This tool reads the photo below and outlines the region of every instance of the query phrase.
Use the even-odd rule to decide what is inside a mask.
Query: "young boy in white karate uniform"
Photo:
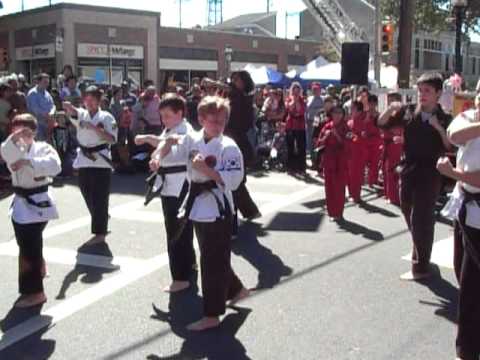
[[[81,192],[91,216],[91,231],[93,236],[87,244],[91,245],[104,242],[108,231],[108,214],[111,180],[111,175],[113,168],[110,147],[117,141],[118,133],[118,128],[114,118],[110,113],[100,109],[100,103],[103,94],[96,86],[90,86],[86,91],[84,101],[86,109],[77,108],[68,102],[63,102],[63,107],[68,115],[78,117],[71,120],[77,129],[77,136],[80,147],[77,152],[77,157],[73,165],[74,168],[79,170],[79,185]]]
[[[244,172],[243,159],[240,150],[233,140],[223,135],[229,113],[229,107],[228,100],[218,97],[207,96],[200,103],[198,107],[198,117],[203,129],[199,132],[181,139],[173,139],[162,146],[160,150],[161,158],[169,153],[175,144],[188,149],[189,161],[189,168],[190,190],[180,212],[179,217],[193,221],[200,249],[202,289],[204,301],[204,318],[188,326],[189,330],[200,331],[216,327],[220,324],[220,316],[225,313],[227,300],[231,300],[231,305],[248,296],[249,292],[244,286],[231,268],[231,255],[232,227],[234,207],[232,193],[242,183]]]
[[[160,136],[150,135],[138,135],[135,139],[136,145],[142,145],[146,143],[158,148],[152,155],[150,167],[154,174],[147,180],[150,188],[147,194],[146,205],[152,200],[155,195],[160,194],[165,223],[169,261],[172,282],[164,291],[174,293],[189,288],[195,268],[195,252],[193,246],[193,227],[190,220],[182,227],[177,217],[179,209],[188,193],[187,168],[188,156],[185,147],[172,145],[168,154],[161,158],[160,153],[161,147],[167,142],[176,141],[181,138],[191,134],[194,130],[184,117],[186,105],[184,99],[177,94],[171,93],[164,96],[160,102],[159,109],[162,121],[165,129]],[[180,234],[176,235],[179,230]]]
[[[36,306],[42,304],[47,301],[43,286],[43,279],[45,275],[45,268],[42,251],[43,247],[43,232],[49,220],[58,219],[58,213],[48,189],[53,177],[61,173],[61,161],[55,149],[45,142],[38,142],[34,140],[38,124],[34,116],[26,113],[15,117],[12,122],[12,133],[1,145],[1,156],[5,161],[12,175],[12,186],[15,194],[10,211],[15,235],[19,248],[19,291],[21,295],[15,306],[21,308]]]

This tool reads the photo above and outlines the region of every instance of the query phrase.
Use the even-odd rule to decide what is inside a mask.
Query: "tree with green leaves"
[[[453,30],[454,26],[452,19],[451,0],[416,0],[416,7],[414,23],[417,30],[423,30],[431,32],[437,32],[449,30]],[[468,7],[466,13],[466,34],[472,31],[480,33],[480,1],[476,0],[469,0]],[[381,0],[382,12],[384,17],[388,17],[398,24],[400,13],[400,4],[401,0]]]

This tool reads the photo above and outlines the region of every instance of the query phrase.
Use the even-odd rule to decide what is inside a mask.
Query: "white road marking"
[[[143,261],[137,266],[132,268],[126,272],[121,271],[116,275],[104,280],[79,294],[73,296],[46,310],[40,315],[34,317],[12,328],[5,333],[0,333],[0,351],[22,340],[40,330],[49,327],[104,298],[142,278],[168,265],[168,253],[163,253],[153,258]],[[310,198],[320,190],[317,185],[310,185],[304,189],[293,193],[288,196],[260,207],[260,210],[264,216],[274,213],[279,210],[307,198]]]
[[[136,267],[144,261],[133,258],[116,256],[111,258],[104,256],[82,253],[72,250],[48,247],[43,247],[43,255],[47,263],[51,263],[65,265],[82,265],[102,268],[114,270],[128,271],[130,269]],[[17,244],[13,242],[10,242],[0,245],[0,256],[6,256],[17,257],[19,252]]]
[[[431,262],[438,265],[438,266],[450,269],[454,269],[453,260],[453,253],[454,249],[453,236],[445,239],[435,242],[432,250]],[[412,253],[405,255],[402,259],[407,261],[411,261]]]

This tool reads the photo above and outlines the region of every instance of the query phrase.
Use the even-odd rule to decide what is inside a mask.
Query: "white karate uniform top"
[[[216,194],[223,206],[229,206],[232,213],[234,212],[234,206],[232,192],[237,189],[242,182],[244,175],[244,167],[243,158],[240,150],[236,143],[230,138],[222,135],[216,138],[212,139],[207,143],[204,138],[204,130],[193,133],[185,138],[184,145],[188,149],[189,163],[188,176],[191,182],[206,182],[210,180],[205,175],[191,168],[191,160],[195,153],[200,153],[205,158],[212,156],[216,158],[215,170],[219,172],[223,185],[217,183],[218,188],[211,190]],[[189,217],[191,221],[202,222],[215,222],[220,216],[218,206],[214,197],[211,193],[205,192],[196,198]],[[224,197],[225,196],[229,204],[225,204]]]
[[[106,132],[113,136],[116,143],[118,136],[118,128],[114,117],[108,112],[99,110],[92,119],[87,109],[77,109],[78,115],[78,119],[71,119],[77,130],[77,138],[80,145],[89,148],[98,146],[107,143],[102,139],[101,139],[95,131],[80,126],[82,121],[91,123],[95,126],[102,125]],[[73,166],[75,169],[84,168],[112,168],[102,157],[97,154],[93,155],[97,157],[97,158],[94,162],[82,154],[80,147],[77,151],[77,156],[74,162]],[[111,159],[111,154],[110,150],[106,149],[99,152],[110,159]]]
[[[458,146],[456,167],[464,172],[470,173],[475,172],[480,170],[480,138],[475,138],[464,144],[454,144]],[[453,218],[458,218],[458,213],[463,202],[462,187],[470,193],[480,193],[480,188],[464,183],[461,184],[457,182],[456,187],[449,202],[446,207],[453,215]],[[476,121],[476,110],[470,110],[458,115],[452,122],[446,132],[450,133],[454,130],[460,127],[461,128],[468,124]],[[480,208],[476,202],[471,202],[466,205],[467,209],[466,224],[469,226],[480,229]]]
[[[12,134],[6,141],[2,143],[0,151],[3,159],[5,160],[12,175],[12,186],[28,189],[40,187],[52,183],[52,178],[61,172],[61,161],[55,149],[50,145],[44,142],[34,142],[28,150],[26,146],[21,146],[12,142]],[[9,214],[16,223],[23,224],[46,222],[50,220],[58,218],[58,213],[52,197],[50,191],[32,195],[30,198],[36,202],[43,202],[48,201],[52,206],[45,208],[40,208],[30,204],[22,197],[15,195],[13,198]],[[25,166],[15,172],[11,169],[11,165],[21,159],[26,159],[30,161],[32,166]]]
[[[186,147],[181,145],[175,145],[171,147],[171,152],[162,159],[160,159],[160,148],[164,143],[167,138],[173,135],[186,136],[194,132],[192,126],[184,119],[180,124],[169,130],[165,129],[160,136],[160,143],[156,151],[152,154],[152,158],[159,159],[162,167],[183,166],[187,166],[188,160],[188,153]],[[184,184],[187,179],[187,171],[179,173],[165,175],[165,180],[164,184],[161,176],[157,176],[153,190],[155,191],[161,187],[163,183],[163,187],[160,196],[179,197]]]

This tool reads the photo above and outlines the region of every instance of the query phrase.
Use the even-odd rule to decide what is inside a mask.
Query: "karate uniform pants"
[[[188,184],[186,181],[179,197],[169,196],[162,196],[161,199],[165,224],[169,262],[171,276],[174,281],[189,281],[193,274],[195,262],[195,253],[193,245],[193,225],[191,221],[188,222],[179,238],[175,241],[172,240],[179,226],[179,221],[177,217],[180,208],[185,198],[188,191]]]
[[[367,144],[367,156],[366,160],[368,168],[368,184],[371,186],[378,183],[378,179],[381,156],[380,142],[373,141],[368,143]]]
[[[428,272],[430,268],[430,261],[434,237],[435,211],[435,205],[441,189],[441,176],[435,168],[429,167],[421,167],[419,165],[415,168],[401,174],[400,192],[401,208],[406,221],[412,236],[413,243],[412,260],[412,271],[422,273]]]
[[[392,204],[399,205],[400,203],[400,197],[399,182],[400,177],[397,171],[397,167],[401,160],[402,151],[403,147],[401,144],[392,144],[385,144],[384,149],[385,153],[384,158],[385,158],[383,167],[385,196]]]
[[[247,179],[245,174],[242,182],[238,188],[232,192],[235,206],[240,212],[244,218],[250,218],[254,216],[259,213],[259,209],[251,197],[249,192],[246,186]]]
[[[19,291],[21,295],[32,295],[43,291],[43,276],[42,272],[43,262],[43,232],[48,222],[25,224],[20,224],[12,221],[15,235],[19,249]]]
[[[81,192],[91,216],[91,232],[96,235],[106,235],[108,232],[108,219],[109,201],[111,181],[111,168],[79,168],[79,185]]]
[[[464,360],[478,360],[480,356],[480,289],[479,285],[480,279],[480,230],[475,228],[470,227],[465,224],[466,210],[464,206],[459,215],[462,234],[464,251],[461,259],[462,263],[460,275],[458,314],[458,329],[456,342],[457,352],[457,356]]]
[[[365,167],[366,157],[366,147],[362,144],[352,144],[351,149],[350,156],[348,162],[348,188],[350,197],[356,202],[361,201],[361,188],[364,182]]]
[[[286,135],[287,149],[288,153],[287,160],[287,169],[291,171],[306,172],[306,130],[287,130]]]
[[[225,313],[226,309],[226,301],[234,298],[244,286],[234,272],[231,266],[232,226],[232,216],[230,215],[223,219],[218,219],[213,223],[194,222],[194,226],[200,249],[200,254],[202,287],[202,291],[204,303],[204,315],[207,317],[216,317]]]
[[[336,218],[342,218],[345,204],[345,194],[348,178],[348,168],[347,170],[348,163],[344,156],[340,151],[335,154],[329,153],[324,155],[324,166],[325,186],[327,210],[329,217]]]

